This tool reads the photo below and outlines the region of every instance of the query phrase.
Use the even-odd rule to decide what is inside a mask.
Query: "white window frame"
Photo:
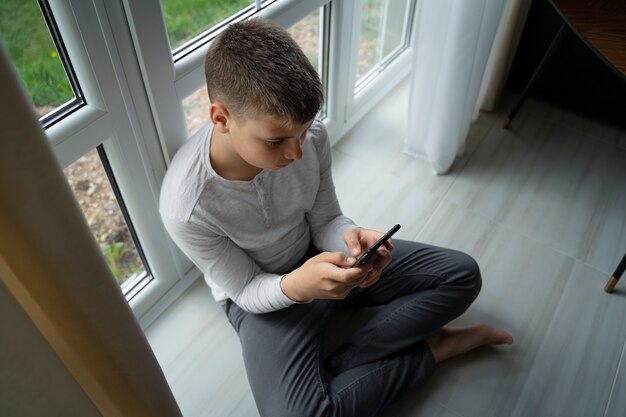
[[[181,101],[205,84],[203,63],[208,43],[174,62],[159,0],[123,0],[117,1],[95,0],[49,0],[87,104],[48,129],[47,133],[58,159],[64,168],[98,145],[103,145],[154,278],[152,282],[129,302],[144,329],[202,274],[185,256],[168,237],[157,212],[160,186],[172,156],[186,140],[188,135]],[[362,0],[279,0],[265,5],[256,15],[270,19],[287,28],[327,4],[331,9],[326,116],[324,120],[334,144],[350,129],[410,72],[411,48],[405,49],[374,78],[355,94],[354,85]]]
[[[158,143],[152,143],[143,135],[133,99],[129,94],[129,84],[122,67],[120,57],[108,21],[102,20],[106,13],[101,1],[88,2],[79,0],[50,0],[49,4],[66,47],[68,55],[87,103],[48,128],[46,132],[58,161],[65,168],[99,145],[103,145],[126,206],[154,278],[150,283],[129,302],[137,317],[144,316],[151,306],[168,292],[183,273],[180,257],[171,246],[157,211],[160,181],[165,173],[166,165]]]

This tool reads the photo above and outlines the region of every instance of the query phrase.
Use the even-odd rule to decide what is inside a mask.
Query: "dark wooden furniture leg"
[[[609,293],[613,292],[613,290],[626,268],[626,252],[624,256],[613,274],[609,279],[604,288],[605,292]]]
[[[503,123],[503,128],[508,129],[513,119],[523,104],[528,94],[529,94],[543,72],[563,41],[569,30],[568,24],[564,22],[548,48],[542,59],[522,93]]]

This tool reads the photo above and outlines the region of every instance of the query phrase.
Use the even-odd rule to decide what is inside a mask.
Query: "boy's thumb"
[[[356,261],[355,257],[349,256],[342,252],[326,252],[323,261],[331,263],[337,265],[337,266],[348,267],[352,266]]]

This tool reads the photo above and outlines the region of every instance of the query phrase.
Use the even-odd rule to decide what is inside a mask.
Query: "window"
[[[59,36],[56,22],[46,2],[42,2],[39,6],[36,1],[4,0],[0,3],[0,35],[19,74],[44,125],[48,126],[83,103],[83,98],[64,45]]]
[[[92,232],[113,275],[125,294],[130,300],[150,279],[150,272],[143,254],[140,250],[132,224],[128,220],[128,216],[102,145],[83,156],[64,170],[65,174]]]
[[[317,69],[320,75],[322,72],[320,54],[320,15],[324,13],[322,8],[321,13],[317,10],[307,16],[294,24],[288,30],[291,35],[302,49],[305,54],[313,66],[313,67]]]
[[[326,6],[314,11],[287,29],[293,38],[294,38],[319,74],[326,96],[328,95],[328,69],[330,29],[330,6]],[[326,103],[324,103],[319,116],[320,118],[324,118],[327,113]]]
[[[222,22],[232,17],[246,12],[251,9],[255,9],[254,2],[249,0],[212,1],[208,0],[161,0],[164,17],[172,50],[175,50],[185,43]]]
[[[382,29],[384,0],[365,0],[363,4],[361,20],[359,48],[358,50],[357,79],[359,79],[367,72],[374,67],[378,60],[380,42]]]
[[[412,12],[413,2],[408,0],[363,0],[361,14],[356,83],[357,88],[371,77],[382,70],[387,63],[398,53],[408,46],[408,37]]]
[[[47,2],[9,0],[2,3],[1,26],[3,39],[6,39],[12,60],[31,98],[44,127],[49,128],[86,103],[81,91],[53,13]],[[129,298],[135,294],[138,283],[149,276],[149,269],[133,238],[135,232],[128,218],[124,219],[125,206],[117,187],[103,147],[99,145],[96,149],[86,153],[64,170],[66,176],[85,215],[87,221],[115,278]],[[23,28],[32,28],[29,32]]]
[[[140,127],[140,113],[131,105],[132,101],[121,64],[119,51],[111,48],[115,43],[109,26],[98,18],[107,15],[103,1],[85,2],[76,0],[26,1],[8,0],[0,5],[0,27],[3,40],[11,51],[10,55],[39,114],[49,140],[96,240],[100,246],[103,258],[138,316],[144,314],[151,304],[175,284],[175,276],[183,275],[160,222],[156,204],[158,193],[156,173],[165,171],[165,165],[158,151],[158,144],[146,140]]]
[[[200,127],[209,122],[209,107],[210,103],[206,87],[203,86],[195,92],[187,97],[182,101],[188,133],[189,136],[193,135]]]
[[[175,60],[182,58],[191,51],[209,41],[228,23],[244,19],[253,15],[264,7],[271,3],[271,1],[229,0],[161,0],[162,9],[170,44]]]

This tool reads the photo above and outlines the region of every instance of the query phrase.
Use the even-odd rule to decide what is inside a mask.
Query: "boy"
[[[471,257],[459,252],[408,241],[387,242],[365,266],[350,267],[356,258],[384,233],[359,227],[341,213],[331,176],[331,150],[323,123],[314,119],[323,101],[322,86],[314,69],[287,31],[268,21],[255,19],[231,25],[215,39],[207,54],[205,66],[210,105],[211,124],[201,129],[177,152],[164,179],[159,207],[165,226],[177,245],[203,272],[216,300],[222,305],[241,342],[247,376],[261,416],[375,416],[401,394],[413,391],[433,371],[435,363],[482,345],[512,343],[512,336],[486,325],[457,329],[440,329],[447,323],[464,312],[480,291],[480,269]],[[344,307],[383,306],[379,313],[347,343],[323,361],[320,355],[321,335],[331,315]]]

